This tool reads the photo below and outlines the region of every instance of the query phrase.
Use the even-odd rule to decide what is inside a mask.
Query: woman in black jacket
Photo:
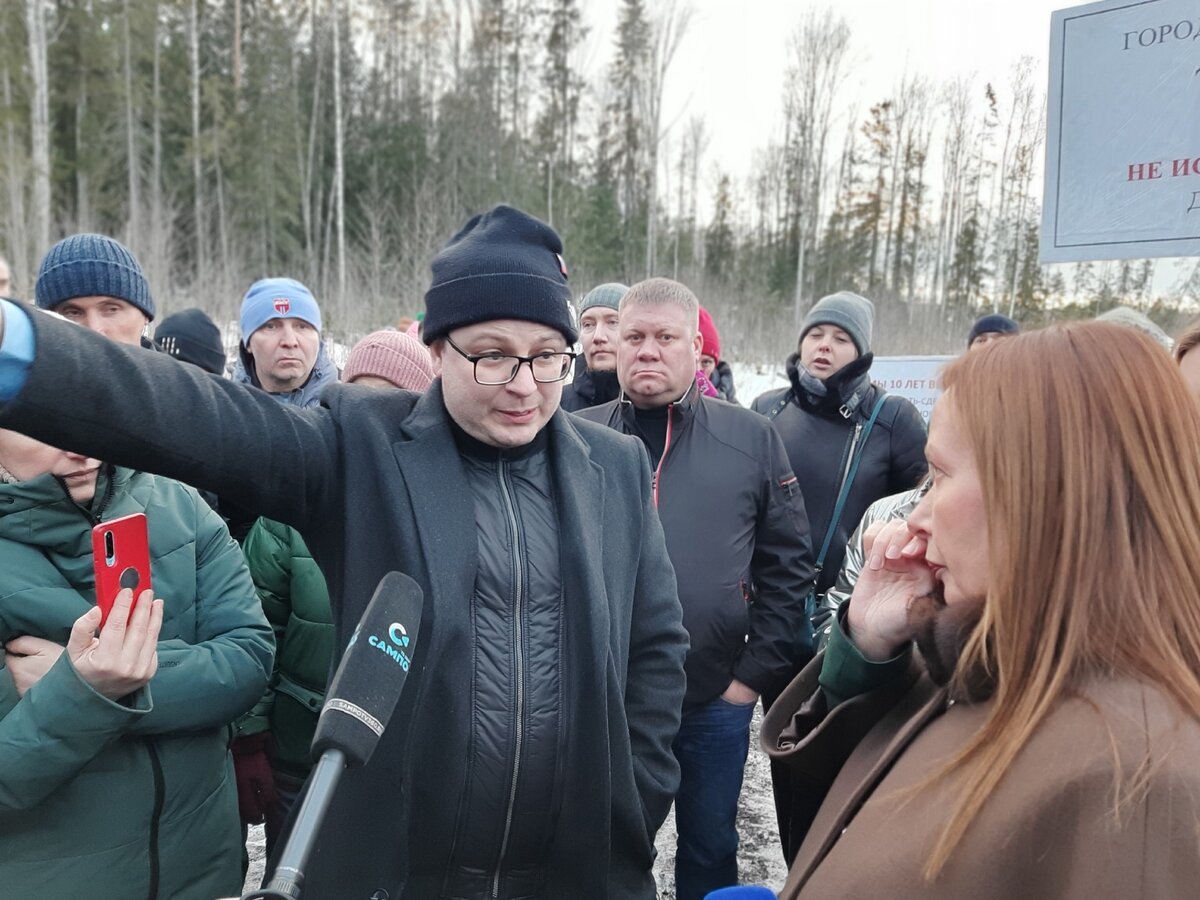
[[[808,610],[819,630],[830,612],[824,596],[836,582],[848,540],[869,506],[878,499],[915,487],[926,473],[924,423],[912,402],[897,396],[889,396],[868,377],[873,358],[870,348],[874,311],[872,301],[845,290],[821,299],[809,312],[801,328],[797,352],[788,358],[786,366],[791,386],[761,394],[751,408],[769,417],[779,431],[805,502],[814,554],[818,554],[814,597]],[[791,821],[798,794],[803,797],[802,787],[790,785],[788,771],[772,762],[772,778],[779,821]],[[843,481],[852,476],[846,501],[835,522],[834,512]],[[764,710],[777,698],[763,695]]]
[[[816,590],[820,599],[836,581],[848,539],[870,504],[883,497],[915,487],[927,471],[924,457],[925,425],[914,405],[902,397],[887,396],[870,429],[866,427],[884,390],[870,381],[869,372],[873,359],[870,348],[874,311],[872,301],[851,292],[840,292],[822,299],[809,311],[801,330],[797,352],[786,361],[791,386],[761,394],[751,408],[770,417],[781,435],[809,513],[814,553],[818,553],[832,524],[832,537],[817,577]],[[837,497],[856,453],[861,455],[841,515],[832,523]],[[819,598],[816,618],[822,618]]]

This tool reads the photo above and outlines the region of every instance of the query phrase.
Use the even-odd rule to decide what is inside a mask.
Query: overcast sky
[[[690,0],[695,15],[668,76],[663,121],[676,123],[668,138],[670,157],[676,158],[676,140],[691,115],[703,115],[711,138],[701,173],[701,219],[708,215],[715,190],[714,166],[742,181],[752,173],[754,154],[782,135],[782,84],[788,61],[788,41],[810,9],[832,8],[849,23],[851,34],[849,75],[843,92],[860,122],[871,105],[886,98],[907,72],[923,74],[938,82],[974,75],[981,92],[984,82],[993,82],[1005,103],[1011,67],[1024,55],[1035,59],[1035,83],[1047,90],[1051,13],[1085,4],[1061,0],[839,0],[834,4],[820,0]],[[599,83],[610,60],[619,3],[615,0],[589,0],[585,12],[593,33],[585,58],[592,78]],[[1161,290],[1195,261],[1160,259],[1154,286]],[[672,0],[645,0],[649,9]],[[1034,188],[1041,195],[1040,165]]]
[[[808,10],[829,5],[811,0],[692,0],[695,15],[668,78],[664,121],[677,120],[676,133],[691,115],[703,114],[711,134],[705,178],[709,194],[712,163],[740,178],[751,172],[753,153],[781,133],[783,76],[788,64],[788,40]],[[1051,11],[1075,4],[1051,0],[838,0],[834,8],[850,24],[852,62],[844,96],[855,99],[860,118],[871,104],[886,97],[907,71],[945,80],[975,72],[979,80],[1005,84],[1011,67],[1023,54],[1038,59],[1038,84],[1045,85]],[[595,34],[589,57],[596,78],[600,78],[609,59],[618,6],[615,0],[593,0],[586,12]]]

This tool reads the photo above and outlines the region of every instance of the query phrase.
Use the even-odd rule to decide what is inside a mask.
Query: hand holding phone
[[[92,531],[93,557],[97,605],[101,611],[101,630],[107,621],[118,593],[124,588],[132,591],[134,608],[143,592],[152,591],[147,524],[145,514],[136,513],[96,525]]]
[[[118,700],[136,691],[150,681],[157,669],[157,643],[163,619],[163,601],[147,590],[138,598],[134,598],[131,591],[123,589],[118,594],[112,609],[112,627],[102,630],[98,638],[95,633],[100,619],[100,609],[94,606],[74,623],[65,651],[78,675],[96,691],[109,699]],[[139,600],[136,611],[132,610],[135,600]]]

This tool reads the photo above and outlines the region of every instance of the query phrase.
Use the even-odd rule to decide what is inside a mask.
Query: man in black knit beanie
[[[345,773],[323,824],[305,880],[305,895],[314,897],[654,899],[654,840],[680,782],[671,747],[680,723],[687,644],[674,574],[651,496],[651,474],[645,451],[634,441],[559,410],[562,383],[573,367],[575,337],[560,238],[548,225],[511,207],[500,206],[471,220],[434,260],[423,331],[438,376],[424,395],[331,384],[314,409],[287,408],[263,393],[151,354],[133,353],[15,303],[0,302],[0,426],[49,435],[58,443],[226,493],[299,530],[327,578],[338,647],[345,647],[380,577],[397,568],[415,578],[426,598],[420,636],[425,661],[416,692],[406,693],[367,766]]]

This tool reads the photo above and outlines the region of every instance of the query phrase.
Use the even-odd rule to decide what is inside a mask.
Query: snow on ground
[[[737,398],[740,404],[748,408],[759,395],[770,390],[787,387],[789,383],[781,360],[777,363],[767,364],[763,363],[757,364],[731,362]]]
[[[751,727],[750,744],[738,814],[738,827],[740,842],[738,858],[740,883],[762,885],[778,890],[783,884],[787,874],[779,841],[768,760],[757,744],[762,715],[760,705],[756,710]],[[659,900],[675,900],[674,871],[676,833],[673,810],[658,835],[656,843],[658,855],[654,868]]]

